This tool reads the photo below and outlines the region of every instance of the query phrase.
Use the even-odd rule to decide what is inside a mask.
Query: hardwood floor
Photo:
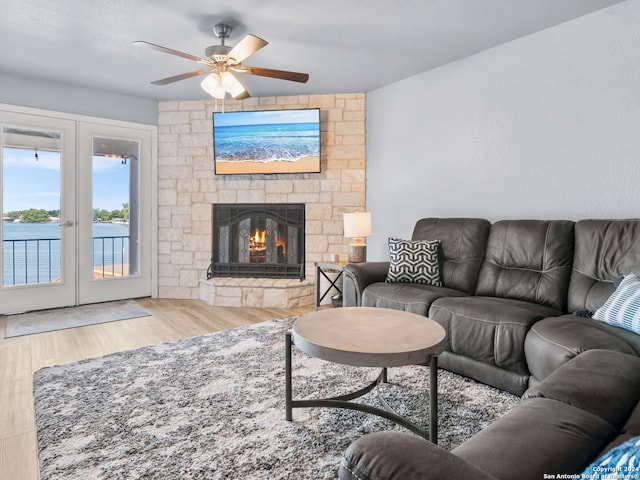
[[[9,339],[4,338],[7,316],[0,316],[0,480],[39,480],[39,473],[32,386],[32,376],[35,371],[46,366],[57,365],[116,352],[255,323],[271,319],[309,312],[313,307],[290,309],[227,308],[210,306],[198,300],[146,299],[137,300],[140,306],[148,310],[152,316]]]

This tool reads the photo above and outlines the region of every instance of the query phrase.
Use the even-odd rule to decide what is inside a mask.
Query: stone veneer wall
[[[327,95],[252,98],[240,101],[225,101],[225,111],[321,108],[321,174],[215,176],[213,168],[212,114],[215,110],[213,100],[166,101],[159,103],[158,138],[158,291],[160,297],[202,299],[214,305],[275,307],[304,305],[313,302],[313,261],[330,261],[332,253],[347,258],[347,243],[343,235],[342,213],[365,210],[365,94],[333,94]],[[224,203],[306,203],[306,281],[259,279],[215,279],[205,282],[211,254],[211,204]]]

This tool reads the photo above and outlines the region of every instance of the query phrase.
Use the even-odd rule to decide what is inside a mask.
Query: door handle
[[[75,222],[72,220],[66,220],[68,221],[64,222],[63,226],[67,227],[71,227],[74,226]]]

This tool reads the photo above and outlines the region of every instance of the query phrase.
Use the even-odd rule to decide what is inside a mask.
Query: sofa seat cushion
[[[640,398],[640,358],[615,351],[594,349],[584,352],[571,360],[548,376],[545,381],[531,388],[524,394],[523,398],[543,397],[563,402],[594,414],[621,430],[636,407]]]
[[[529,386],[529,377],[528,373],[519,373],[504,369],[463,355],[459,355],[450,351],[444,351],[439,355],[438,364],[439,367],[450,371],[473,379],[477,381],[511,393],[520,398]]]
[[[545,478],[543,474],[578,474],[590,464],[618,433],[613,426],[598,416],[559,401],[543,398],[534,398],[524,400],[507,414],[475,435],[451,452],[469,463],[501,480],[538,480]]]
[[[446,296],[455,297],[466,296],[466,293],[453,289],[420,284],[406,283],[394,283],[378,282],[372,284],[365,288],[362,297],[362,306],[369,307],[387,308],[401,310],[426,316],[432,303],[437,299]]]
[[[491,297],[446,297],[435,300],[429,311],[428,316],[442,325],[447,333],[449,342],[449,351],[462,355],[521,374],[529,374],[524,352],[525,337],[533,324],[543,318],[562,314],[554,308],[515,299]]]
[[[543,319],[535,324],[527,336],[525,343],[525,352],[531,375],[531,384],[541,381],[565,363],[583,352],[593,349],[606,349],[636,356],[640,355],[640,335],[592,319],[570,315],[565,315],[557,317]]]

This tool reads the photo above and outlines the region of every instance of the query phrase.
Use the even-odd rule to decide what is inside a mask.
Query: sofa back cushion
[[[573,222],[560,220],[551,221],[529,220],[507,220],[497,222],[491,226],[485,258],[479,273],[475,295],[503,297],[527,301],[549,306],[565,312],[568,286],[571,272],[574,247]]]
[[[594,312],[603,305],[615,289],[613,281],[630,273],[640,274],[640,219],[628,220],[583,220],[576,223],[575,228],[575,251],[568,295],[568,308],[569,312],[584,311]]]
[[[444,287],[455,289],[471,294],[474,292],[479,269],[484,257],[490,226],[490,221],[484,219],[468,218],[425,218],[418,221],[415,226],[412,237],[413,240],[440,240],[440,252],[439,256],[441,280]]]

